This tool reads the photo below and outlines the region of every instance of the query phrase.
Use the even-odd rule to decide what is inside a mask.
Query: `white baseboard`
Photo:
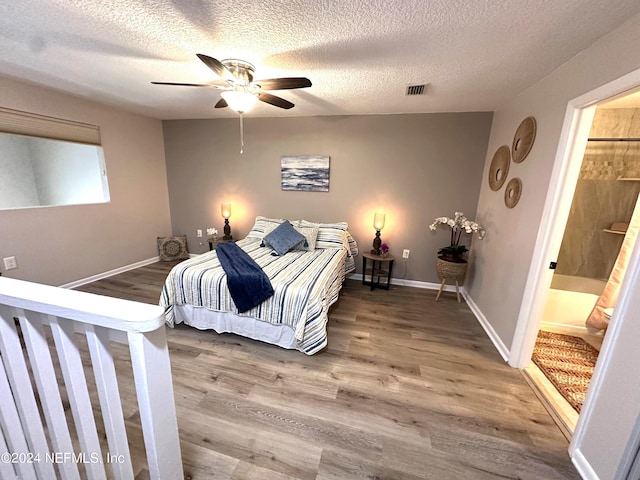
[[[405,286],[426,289],[437,290],[440,288],[440,284],[436,283],[402,279],[392,278],[390,284],[395,285]],[[357,280],[362,282],[362,274],[353,274],[348,276],[349,279]],[[455,292],[455,286],[451,285],[445,285],[444,291],[448,291]],[[464,287],[460,287],[460,293],[464,292]]]
[[[504,344],[482,312],[465,290],[463,293],[465,300],[473,313],[500,354],[506,363],[508,361],[510,353],[508,348]]]
[[[581,476],[583,480],[600,480],[599,477],[583,454],[579,449],[574,450],[571,460],[578,472]]]
[[[151,258],[115,269],[78,280],[62,285],[59,287],[70,289],[75,288],[102,279],[148,265],[159,261],[159,256]]]

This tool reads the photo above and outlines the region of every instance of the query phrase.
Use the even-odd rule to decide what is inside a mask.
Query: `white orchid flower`
[[[468,220],[465,216],[463,212],[455,212],[454,218],[444,217],[437,217],[429,227],[430,230],[435,231],[440,224],[446,225],[451,228],[451,246],[459,246],[460,237],[463,232],[469,234],[477,233],[480,240],[485,236],[486,232],[483,227],[478,224],[477,222]]]

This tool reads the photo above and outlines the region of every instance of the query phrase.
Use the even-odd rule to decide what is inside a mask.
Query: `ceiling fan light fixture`
[[[258,99],[258,95],[242,90],[230,90],[221,92],[221,95],[227,103],[229,107],[240,114],[248,112],[254,106]]]

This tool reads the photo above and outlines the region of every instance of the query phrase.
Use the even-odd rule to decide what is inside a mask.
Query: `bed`
[[[302,220],[289,223],[306,238],[304,242],[283,254],[278,254],[266,240],[285,220],[258,216],[248,236],[236,243],[260,268],[269,279],[273,288],[273,295],[254,307],[240,314],[228,288],[227,275],[215,250],[184,261],[174,267],[165,280],[160,301],[165,310],[166,323],[171,327],[180,322],[202,330],[211,329],[219,333],[233,333],[290,349],[295,349],[309,355],[317,353],[327,345],[328,308],[336,302],[346,275],[356,270],[354,257],[358,254],[356,242],[348,232],[346,222],[330,223],[315,223]]]

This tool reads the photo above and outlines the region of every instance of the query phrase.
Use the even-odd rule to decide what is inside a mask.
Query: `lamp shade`
[[[228,219],[230,218],[231,212],[231,204],[221,204],[221,214],[223,218]]]
[[[374,229],[378,231],[383,229],[385,224],[385,220],[386,214],[382,213],[375,213],[374,215],[374,219],[373,223]]]
[[[241,90],[229,90],[221,92],[221,97],[225,100],[230,108],[239,113],[247,112],[254,106],[258,99],[257,95]]]

